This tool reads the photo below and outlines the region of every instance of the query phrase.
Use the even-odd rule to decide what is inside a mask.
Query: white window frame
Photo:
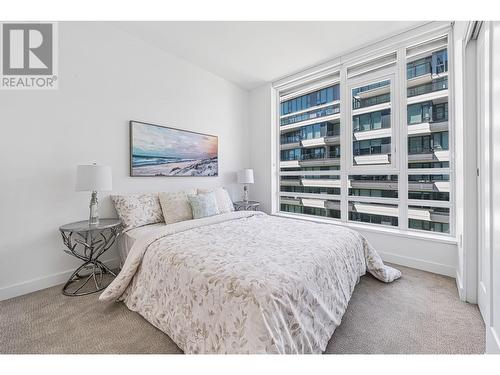
[[[271,213],[280,216],[298,218],[311,221],[339,224],[374,232],[383,232],[408,237],[412,237],[445,243],[457,243],[455,227],[456,223],[455,214],[456,210],[455,193],[456,188],[454,154],[456,145],[455,136],[453,81],[454,63],[452,26],[445,22],[434,22],[356,51],[323,64],[274,82],[271,91],[272,105],[271,112],[272,116],[271,143],[272,152],[271,171],[272,190]],[[302,86],[319,77],[324,77],[340,72],[340,103],[341,159],[339,171],[331,171],[331,175],[339,173],[341,177],[341,195],[330,196],[332,200],[341,199],[341,219],[318,217],[280,212],[280,152],[279,141],[280,137],[279,114],[280,92],[291,90],[295,87]],[[400,126],[407,121],[406,72],[406,48],[444,36],[448,37],[448,120],[450,167],[445,169],[432,169],[429,174],[450,174],[450,202],[408,200],[408,181],[407,126]],[[351,92],[352,82],[357,82],[357,76],[347,79],[347,68],[391,53],[396,53],[395,80],[390,83],[395,86],[391,90],[391,128],[394,136],[391,140],[391,147],[395,147],[394,156],[397,161],[392,160],[391,167],[376,168],[352,165],[352,115]],[[398,227],[353,222],[348,220],[348,201],[359,201],[358,197],[348,195],[347,183],[349,176],[357,174],[398,174],[398,198],[386,198],[388,204],[398,204],[399,210]],[[437,207],[450,207],[450,234],[408,229],[408,206],[420,201],[423,205]],[[360,81],[365,81],[371,73],[367,73]],[[429,170],[421,169],[419,175]],[[381,70],[372,74],[381,75]]]

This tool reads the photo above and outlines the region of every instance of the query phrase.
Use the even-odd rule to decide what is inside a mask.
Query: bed
[[[165,223],[156,223],[152,224],[146,225],[140,227],[129,229],[121,233],[117,240],[117,247],[120,259],[120,267],[123,267],[125,261],[129,252],[136,241],[143,236],[147,236],[161,228],[165,228]]]
[[[130,310],[136,311],[156,327],[167,334],[186,353],[323,353],[334,331],[339,325],[355,286],[366,270],[383,282],[390,282],[400,277],[399,271],[384,264],[378,254],[358,232],[341,226],[272,216],[259,212],[239,211],[149,228],[134,239],[120,273],[99,297],[101,301],[122,300]]]

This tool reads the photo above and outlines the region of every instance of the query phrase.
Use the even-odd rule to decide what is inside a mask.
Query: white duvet
[[[339,325],[355,286],[366,270],[381,281],[390,282],[400,277],[399,271],[384,264],[376,252],[359,233],[341,226],[275,217],[258,212],[242,211],[167,225],[136,241],[131,249],[121,272],[101,295],[100,300],[123,300],[130,310],[136,311],[152,324],[170,336],[185,353],[322,353],[335,329]]]

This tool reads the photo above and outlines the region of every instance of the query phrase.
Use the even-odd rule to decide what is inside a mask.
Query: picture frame
[[[218,136],[138,121],[132,120],[129,122],[130,138],[130,177],[218,177]]]

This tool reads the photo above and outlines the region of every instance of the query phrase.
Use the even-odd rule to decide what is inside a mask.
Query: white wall
[[[456,278],[457,248],[456,243],[449,243],[433,241],[423,238],[406,237],[402,235],[388,234],[377,231],[362,229],[358,229],[377,250],[384,260],[398,264],[449,276]],[[250,166],[254,169],[255,177],[255,183],[251,188],[251,198],[259,200],[264,211],[272,213],[273,181],[272,175],[274,167],[271,167],[271,157],[272,127],[271,119],[272,103],[272,88],[270,83],[250,91],[250,106],[249,110],[250,116],[250,127],[251,131],[250,140],[251,149],[250,154]]]
[[[164,52],[128,34],[110,23],[59,23],[59,91],[0,91],[0,154],[1,158],[0,193],[0,300],[63,282],[80,262],[62,252],[63,246],[57,228],[62,224],[87,218],[89,194],[73,192],[76,164],[96,162],[113,166],[113,192],[145,192],[182,190],[189,187],[222,185],[229,187],[234,198],[238,197],[239,188],[236,184],[235,171],[249,164],[248,143],[245,139],[248,93],[234,85],[185,61]],[[129,178],[129,132],[128,121],[132,119],[161,124],[219,136],[219,177],[151,178]],[[105,195],[101,195],[101,217],[116,216],[111,204]],[[113,261],[117,256],[114,251],[107,254],[105,259]]]
[[[259,201],[263,211],[270,213],[272,196],[271,182],[272,170],[270,165],[271,161],[272,124],[271,115],[271,97],[272,89],[271,84],[266,84],[251,91],[249,101],[249,127],[251,131],[249,135],[250,153],[250,167],[254,169],[254,177],[255,183],[250,188],[250,198]]]

